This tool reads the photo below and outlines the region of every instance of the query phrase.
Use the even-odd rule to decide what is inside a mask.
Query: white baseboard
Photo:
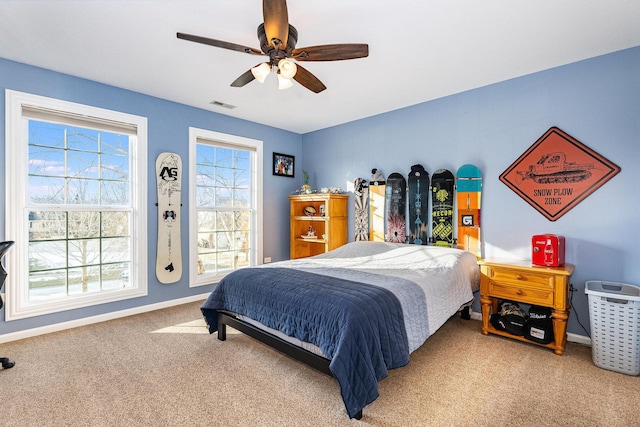
[[[567,333],[567,341],[576,343],[584,345],[591,346],[591,340],[589,337],[581,335],[571,333]]]
[[[209,293],[168,301],[162,302],[104,314],[46,326],[0,335],[0,344],[60,331],[82,326],[98,323],[138,314],[198,301],[203,301],[208,297]],[[567,333],[567,341],[591,346],[591,338],[573,333]],[[470,315],[471,319],[481,321],[482,317],[481,313],[470,310]]]
[[[576,343],[584,345],[591,346],[591,340],[589,337],[581,335],[571,333],[567,333],[567,341]],[[482,321],[482,315],[480,312],[476,312],[470,309],[470,315],[472,320]]]
[[[177,299],[138,307],[75,320],[34,328],[6,334],[0,335],[0,344],[60,331],[102,322],[171,307],[198,301],[203,301],[210,295],[208,293]]]

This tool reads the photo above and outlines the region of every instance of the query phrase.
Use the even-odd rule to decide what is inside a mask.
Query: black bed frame
[[[286,341],[270,333],[264,331],[251,324],[236,317],[233,313],[226,311],[218,311],[218,339],[222,341],[226,341],[226,327],[227,325],[254,338],[271,347],[326,374],[334,376],[329,368],[330,360]],[[354,418],[360,420],[362,417],[362,410],[356,414]]]
[[[262,330],[251,324],[238,318],[231,312],[220,310],[217,317],[218,325],[218,339],[222,341],[226,341],[226,327],[227,325],[273,348],[326,374],[333,376],[329,367],[330,359],[320,356],[286,341],[281,338]],[[467,306],[462,309],[461,317],[468,320],[470,317],[469,311],[471,306]],[[359,421],[362,417],[362,409],[353,417]]]

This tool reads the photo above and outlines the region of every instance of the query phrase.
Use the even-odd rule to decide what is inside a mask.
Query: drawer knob
[[[516,279],[519,280],[523,280],[524,278],[525,277],[519,274],[517,276],[516,274]]]
[[[516,292],[517,295],[522,295],[523,293],[524,292],[520,289],[519,288]]]

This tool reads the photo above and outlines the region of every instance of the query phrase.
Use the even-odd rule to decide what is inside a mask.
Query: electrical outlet
[[[265,257],[263,261],[266,265],[266,263],[271,263],[272,261],[271,257]]]

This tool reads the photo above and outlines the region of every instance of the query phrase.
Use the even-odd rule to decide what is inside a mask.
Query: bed
[[[363,408],[378,397],[378,381],[388,376],[388,370],[405,366],[409,361],[409,355],[418,348],[454,314],[473,300],[473,293],[479,288],[479,270],[476,256],[468,252],[450,248],[381,242],[358,241],[350,243],[325,254],[237,270],[227,276],[216,285],[201,309],[211,334],[217,331],[219,340],[226,340],[226,325],[230,326],[337,378],[348,417],[361,419]]]

